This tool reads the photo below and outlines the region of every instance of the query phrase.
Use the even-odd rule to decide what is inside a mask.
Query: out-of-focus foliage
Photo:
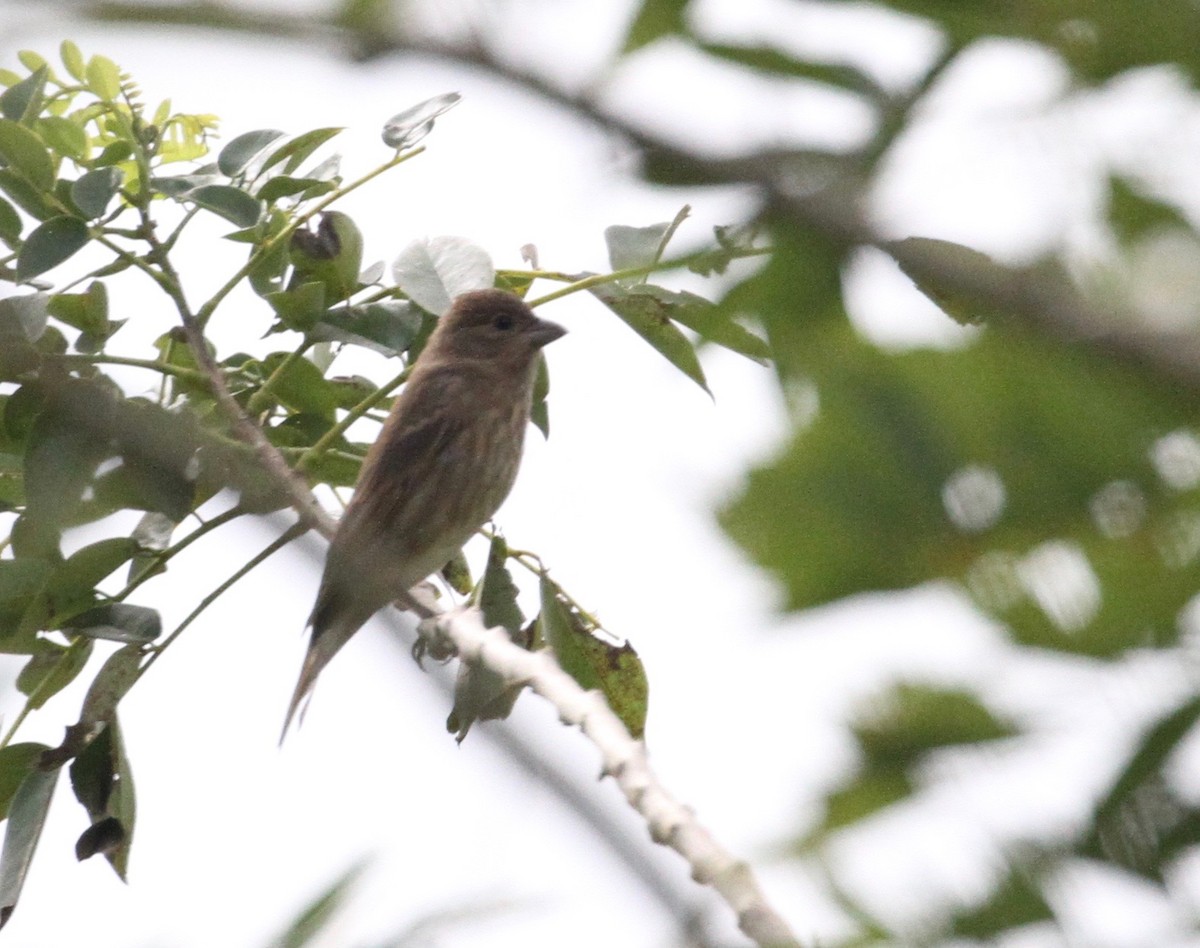
[[[1199,325],[1174,326],[1165,345],[1129,290],[1125,258],[1165,233],[1197,239],[1187,214],[1116,170],[1098,169],[1109,192],[1107,230],[1121,260],[1085,273],[1052,256],[1020,270],[1002,268],[975,250],[919,233],[898,244],[876,241],[951,318],[973,328],[959,347],[897,351],[877,346],[854,329],[847,315],[842,274],[869,230],[844,209],[851,194],[864,195],[944,69],[979,39],[1002,37],[1029,39],[1059,56],[1078,85],[1099,84],[1130,68],[1167,63],[1200,77],[1200,7],[1180,0],[1147,5],[1121,2],[998,3],[899,0],[878,5],[924,18],[942,34],[943,46],[926,79],[902,93],[887,93],[850,66],[804,60],[779,45],[739,46],[709,42],[697,29],[694,5],[646,0],[629,28],[628,50],[669,36],[751,70],[855,92],[877,112],[875,137],[854,154],[818,151],[720,166],[669,151],[646,165],[651,178],[677,184],[744,180],[771,187],[771,173],[800,175],[801,206],[780,186],[757,222],[775,252],[767,265],[732,289],[721,304],[732,314],[753,314],[770,338],[780,379],[794,406],[793,434],[720,513],[728,533],[780,582],[788,609],[805,609],[855,594],[952,579],[998,622],[1015,648],[1090,657],[1114,666],[1152,649],[1183,656],[1187,611],[1200,592],[1200,367],[1175,354],[1200,351]],[[996,876],[991,894],[969,905],[925,911],[920,932],[888,930],[831,872],[831,892],[863,929],[851,943],[935,944],[952,935],[988,940],[1035,922],[1057,923],[1049,892],[1057,875],[1075,860],[1097,860],[1158,885],[1169,899],[1171,869],[1200,842],[1196,796],[1170,776],[1181,745],[1195,734],[1197,698],[1186,697],[1127,751],[1114,748],[1114,783],[1095,803],[1090,823],[1065,840],[1026,841],[1006,854],[1009,870]],[[951,746],[1021,745],[1023,724],[1003,722],[971,693],[902,683],[851,729],[861,762],[826,798],[825,813],[800,836],[802,853],[819,859],[838,835],[920,795],[928,767]]]

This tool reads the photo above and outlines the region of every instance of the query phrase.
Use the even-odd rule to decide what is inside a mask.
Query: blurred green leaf
[[[622,52],[628,54],[666,36],[686,33],[685,14],[690,0],[643,0],[627,32]]]
[[[1160,718],[1146,733],[1107,793],[1095,807],[1090,825],[1077,847],[1078,855],[1110,862],[1162,885],[1164,870],[1184,848],[1200,842],[1200,810],[1179,798],[1169,786],[1165,769],[1169,761],[1193,731],[1200,714],[1200,697],[1192,696]]]
[[[1149,196],[1137,188],[1128,179],[1112,176],[1108,180],[1109,190],[1108,220],[1121,244],[1128,246],[1143,237],[1156,231],[1184,229],[1191,230],[1191,226],[1178,207]]]
[[[328,930],[333,919],[344,907],[354,887],[366,868],[365,861],[352,866],[343,873],[330,885],[309,902],[289,925],[287,929],[270,942],[271,948],[306,948],[317,943]]]
[[[1034,867],[1014,864],[983,904],[956,913],[951,924],[951,931],[959,937],[989,941],[1021,927],[1054,920],[1055,916],[1042,891]]]
[[[1130,3],[1125,0],[1062,0],[1053,4],[1029,3],[1003,7],[981,0],[950,2],[946,0],[894,0],[888,5],[895,10],[930,19],[947,37],[959,49],[988,36],[1017,37],[1039,42],[1060,54],[1081,80],[1096,84],[1127,70],[1173,62],[1186,71],[1194,81],[1200,77],[1200,50],[1193,41],[1200,26],[1200,12],[1190,0],[1160,0],[1150,4]]]
[[[839,328],[797,336],[804,352],[779,358],[808,362],[820,409],[779,458],[751,474],[746,492],[722,516],[732,535],[784,583],[790,608],[803,608],[867,590],[896,589],[944,576],[966,579],[973,594],[1012,626],[1019,640],[1087,654],[1111,655],[1155,634],[1160,643],[1175,639],[1175,616],[1194,591],[1185,571],[1171,566],[1158,536],[1180,516],[1155,474],[1148,455],[1156,439],[1166,432],[1186,430],[1193,416],[1175,392],[1149,387],[1141,376],[1035,338],[989,331],[966,351],[883,354]],[[1113,492],[1131,497],[1133,522],[1127,536],[1108,536],[1096,518]],[[1050,567],[1074,570],[1075,586],[1044,583]],[[987,588],[1000,583],[1016,593],[997,599]],[[990,565],[998,576],[993,583],[980,570]],[[1054,603],[1070,592],[1079,601]],[[1089,600],[1092,574],[1099,591]]]
[[[865,711],[851,728],[863,752],[872,763],[907,767],[933,749],[992,741],[1014,736],[1017,732],[1013,726],[998,719],[969,692],[902,682]]]
[[[883,91],[871,77],[853,66],[808,61],[790,56],[776,48],[768,46],[742,46],[714,43],[700,43],[699,47],[704,53],[762,72],[799,79],[805,79],[873,98],[883,97]]]

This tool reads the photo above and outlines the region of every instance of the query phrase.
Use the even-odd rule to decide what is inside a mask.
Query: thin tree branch
[[[602,773],[613,778],[630,805],[644,818],[654,840],[675,850],[689,862],[694,880],[716,890],[736,913],[739,928],[758,945],[773,948],[799,948],[800,944],[761,890],[750,866],[726,851],[695,817],[694,813],[675,798],[651,770],[644,742],[634,740],[599,692],[583,690],[545,651],[529,652],[515,645],[503,628],[485,628],[480,611],[473,608],[452,611],[422,623],[422,637],[456,653],[463,662],[483,665],[512,685],[525,685],[555,706],[563,723],[578,727],[603,753]]]

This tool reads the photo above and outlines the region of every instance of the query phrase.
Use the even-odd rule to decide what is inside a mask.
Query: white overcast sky
[[[1104,782],[1094,771],[1108,744],[1182,685],[1149,663],[1114,682],[1053,662],[1019,664],[959,594],[941,586],[838,604],[802,617],[778,618],[776,590],[717,529],[711,510],[784,435],[783,407],[769,371],[723,351],[704,354],[712,401],[594,303],[575,298],[544,310],[571,331],[550,349],[552,439],[531,437],[522,476],[498,520],[514,544],[538,551],[573,594],[640,650],[652,682],[648,740],[655,769],[730,848],[759,862],[771,894],[802,937],[840,932],[835,915],[774,849],[813,818],[816,799],[853,760],[839,723],[854,703],[897,672],[945,681],[990,681],[992,696],[1020,714],[1066,705],[1040,756],[998,761],[992,782],[954,775],[932,799],[845,841],[836,863],[869,886],[884,917],[906,919],[913,884],[966,896],[981,890],[1001,835],[1079,817],[1079,786]],[[71,850],[86,821],[64,782],[18,909],[4,935],[14,946],[261,946],[306,899],[357,859],[376,856],[333,947],[377,940],[428,914],[482,901],[507,906],[452,930],[440,944],[651,948],[668,942],[670,923],[553,799],[474,734],[459,748],[442,728],[447,709],[383,635],[364,632],[325,672],[305,724],[279,752],[274,743],[300,660],[318,565],[291,548],[245,580],[179,641],[121,706],[140,814],[127,888],[100,859],[76,865]],[[604,269],[603,227],[669,220],[684,202],[694,210],[679,239],[694,244],[750,207],[745,193],[649,188],[630,179],[633,156],[618,143],[530,96],[481,75],[407,57],[354,66],[321,49],[199,32],[83,27],[31,4],[0,4],[0,65],[12,66],[19,47],[51,54],[65,35],[133,72],[151,103],[170,95],[177,110],[218,113],[226,140],[247,129],[348,126],[335,144],[351,177],[386,157],[377,129],[395,111],[452,89],[465,97],[428,138],[429,152],[346,201],[367,236],[367,260],[392,258],[414,237],[459,233],[486,247],[499,266],[520,266],[519,247],[535,242],[547,268]],[[989,44],[958,69],[880,183],[877,217],[888,230],[954,238],[1013,259],[1087,237],[1096,156],[1174,174],[1153,156],[1196,140],[1195,112],[1169,73],[1145,73],[1063,111],[1045,108],[1064,90],[1065,73],[1050,57],[1019,44]],[[613,79],[606,100],[638,120],[722,152],[757,143],[850,145],[867,131],[863,109],[843,97],[706,67],[695,53],[669,43],[638,56]],[[770,41],[806,53],[867,57],[887,83],[903,83],[937,44],[921,24],[779,0],[710,0],[696,4],[696,24],[729,41]],[[623,4],[524,1],[494,24],[497,43],[572,85],[591,81],[623,29]],[[851,270],[850,299],[862,329],[888,345],[958,344],[961,335],[884,262],[865,253]],[[248,522],[182,556],[156,585],[167,629],[270,534]],[[610,783],[595,783],[595,752],[527,696],[516,718],[640,839],[644,835]],[[1174,945],[1179,920],[1151,896],[1122,889],[1095,924],[1094,946]],[[163,302],[125,281],[114,314],[135,316],[118,341],[160,334],[172,321]],[[220,314],[212,329],[229,350],[256,344],[262,306],[249,296]],[[76,687],[36,714],[20,737],[57,743],[81,696]],[[223,280],[236,249],[186,263],[197,288]],[[645,843],[646,853],[685,883],[682,861]],[[346,367],[387,377],[383,362],[361,359]],[[676,285],[717,293],[691,278]]]

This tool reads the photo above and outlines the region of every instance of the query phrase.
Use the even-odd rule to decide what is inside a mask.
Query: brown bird
[[[460,294],[432,333],[379,436],[365,457],[354,494],[331,544],[314,608],[308,620],[313,632],[280,739],[284,737],[297,710],[330,659],[374,613],[446,564],[506,499],[516,477],[529,418],[539,350],[567,332],[557,324],[539,319],[521,299],[507,292],[491,289]]]

